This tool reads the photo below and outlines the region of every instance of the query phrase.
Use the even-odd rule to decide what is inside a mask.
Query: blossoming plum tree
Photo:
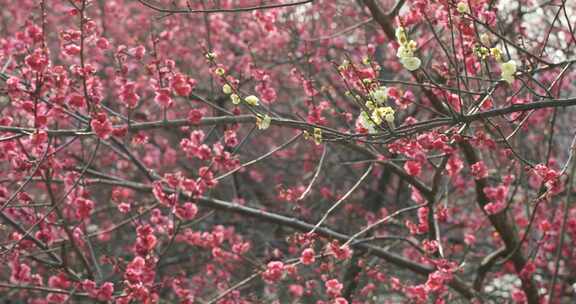
[[[563,0],[354,0],[0,0],[0,259],[0,296],[3,301],[34,303],[448,303],[572,303],[576,298],[576,208],[572,191],[576,172],[575,94],[576,68],[576,2]]]

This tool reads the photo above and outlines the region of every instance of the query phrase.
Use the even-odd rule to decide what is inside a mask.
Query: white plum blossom
[[[388,98],[388,95],[387,88],[383,87],[380,87],[372,92],[371,91],[372,99],[373,97],[375,103],[379,105],[381,105],[385,104]]]
[[[501,64],[501,75],[502,79],[510,84],[514,81],[514,74],[515,74],[517,70],[517,66],[515,61],[514,60],[510,60]]]
[[[255,106],[259,104],[259,98],[253,95],[251,95],[244,98],[245,102],[250,105]]]
[[[400,61],[403,66],[410,71],[415,71],[419,69],[421,65],[421,60],[413,55],[417,47],[417,43],[413,40],[408,40],[406,33],[403,27],[401,27],[396,29],[396,38],[399,45],[396,56],[400,59]]]
[[[421,60],[419,58],[415,57],[404,57],[400,59],[400,61],[405,68],[410,71],[415,71],[419,69],[421,64]]]

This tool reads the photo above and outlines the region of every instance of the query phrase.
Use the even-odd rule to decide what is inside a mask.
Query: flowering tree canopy
[[[576,89],[576,2],[563,0],[91,0],[0,0],[0,259],[0,299],[25,303],[337,303],[572,303],[576,298],[576,204],[572,195],[576,171]]]

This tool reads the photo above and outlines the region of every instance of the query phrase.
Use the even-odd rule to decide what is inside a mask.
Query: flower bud
[[[253,95],[249,95],[251,96],[248,96],[244,99],[246,103],[250,105],[255,106],[259,104],[259,98]]]
[[[230,98],[231,98],[232,103],[236,105],[240,104],[241,100],[239,96],[236,94],[231,94]]]
[[[228,95],[232,93],[232,89],[230,85],[228,84],[224,84],[222,88],[223,93],[227,94]]]
[[[263,130],[264,130],[268,129],[271,123],[271,119],[269,115],[265,114],[267,115],[261,116],[262,115],[257,115],[256,120],[256,122],[258,129]]]

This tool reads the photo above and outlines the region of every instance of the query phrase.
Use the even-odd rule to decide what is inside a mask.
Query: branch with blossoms
[[[570,244],[576,237],[572,199],[574,175],[574,63],[576,43],[573,13],[576,9],[572,2],[486,1],[321,0],[293,1],[125,1],[73,0],[50,3],[4,1],[0,31],[0,215],[0,257],[4,263],[0,284],[4,299],[11,301],[153,303],[167,301],[187,303],[310,302],[318,303],[443,302],[468,303],[563,303],[574,297],[574,251]]]
[[[141,4],[155,11],[163,13],[178,14],[188,14],[203,13],[207,14],[220,13],[232,13],[249,12],[261,10],[265,10],[272,9],[295,6],[302,5],[314,2],[314,0],[310,0],[298,1],[290,3],[281,3],[275,4],[254,6],[238,8],[224,8],[202,9],[194,9],[191,1],[186,1],[187,9],[169,8],[171,9],[162,8],[153,4],[146,0],[138,0]]]

